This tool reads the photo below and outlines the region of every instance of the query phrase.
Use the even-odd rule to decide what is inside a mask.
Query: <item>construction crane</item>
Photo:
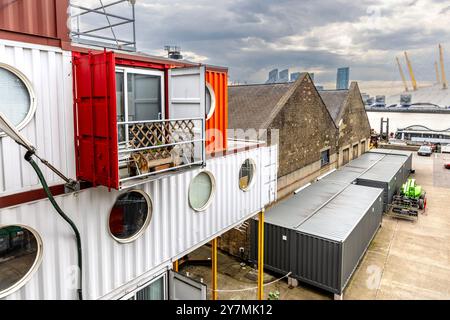
[[[436,79],[437,84],[440,84],[441,80],[440,82],[439,67],[437,61],[435,61],[435,65]]]
[[[403,71],[402,68],[400,61],[398,57],[396,57],[396,59],[399,70],[403,83],[404,87],[405,87],[405,91],[409,91],[406,79]]]
[[[447,89],[448,87],[448,85],[445,72],[444,64],[444,60],[443,49],[441,45],[442,44],[439,44],[439,48],[440,60],[441,69],[442,85],[443,89]]]
[[[412,67],[412,65],[409,59],[407,52],[405,51],[404,53],[408,68],[412,84],[414,92],[415,91],[417,90],[417,84],[414,73]]]

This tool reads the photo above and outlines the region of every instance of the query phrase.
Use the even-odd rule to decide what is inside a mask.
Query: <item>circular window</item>
[[[148,225],[151,219],[152,213],[152,204],[150,199],[147,194],[139,190],[134,190],[119,196],[112,209],[109,218],[109,229],[111,234],[118,242],[125,243],[133,241],[139,237]]]
[[[0,63],[0,95],[2,98],[2,102],[0,105],[0,112],[4,114],[20,131],[31,119],[35,110],[35,96],[30,83],[26,76],[16,69],[8,65]],[[0,135],[4,135],[1,131]]]
[[[198,174],[191,182],[189,188],[189,201],[190,205],[194,210],[199,211],[204,211],[211,203],[214,195],[215,187],[215,180],[212,174],[205,171]]]
[[[216,100],[214,91],[212,87],[209,83],[206,83],[206,120],[209,120],[212,116],[214,113],[216,106]]]
[[[253,185],[254,179],[254,175],[256,170],[256,166],[255,162],[251,159],[246,159],[242,165],[239,172],[239,185],[240,189],[244,191],[248,191],[251,187]]]
[[[4,297],[14,292],[22,287],[31,277],[33,273],[37,270],[42,258],[42,241],[38,234],[33,230],[24,226],[14,225],[9,226],[0,227],[0,298]]]

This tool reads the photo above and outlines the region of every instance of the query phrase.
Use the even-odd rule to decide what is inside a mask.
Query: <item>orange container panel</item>
[[[206,80],[210,85],[214,92],[216,104],[214,112],[210,118],[206,122],[206,149],[207,153],[219,152],[225,150],[227,147],[227,138],[228,116],[228,76],[226,72],[222,72],[207,70],[206,75]]]

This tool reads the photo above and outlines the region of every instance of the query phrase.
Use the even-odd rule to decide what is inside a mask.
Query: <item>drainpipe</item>
[[[39,167],[33,159],[34,152],[28,151],[25,155],[25,160],[28,161],[35,171],[38,177],[49,200],[55,209],[62,218],[70,225],[73,230],[76,237],[77,247],[78,260],[79,276],[79,289],[77,289],[78,295],[79,300],[83,300],[82,291],[82,254],[81,239],[80,234],[76,226],[72,220],[64,213],[55,200],[50,190],[43,174]]]

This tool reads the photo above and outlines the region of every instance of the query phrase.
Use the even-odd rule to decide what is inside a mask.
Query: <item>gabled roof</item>
[[[278,113],[288,100],[307,74],[303,73],[297,81],[288,83],[268,84],[245,85],[229,86],[229,128],[238,129],[248,129],[252,128],[259,129],[266,129],[270,124]]]
[[[320,90],[319,93],[335,123],[338,126],[341,119],[344,113],[345,108],[348,95],[350,91],[348,90]]]

